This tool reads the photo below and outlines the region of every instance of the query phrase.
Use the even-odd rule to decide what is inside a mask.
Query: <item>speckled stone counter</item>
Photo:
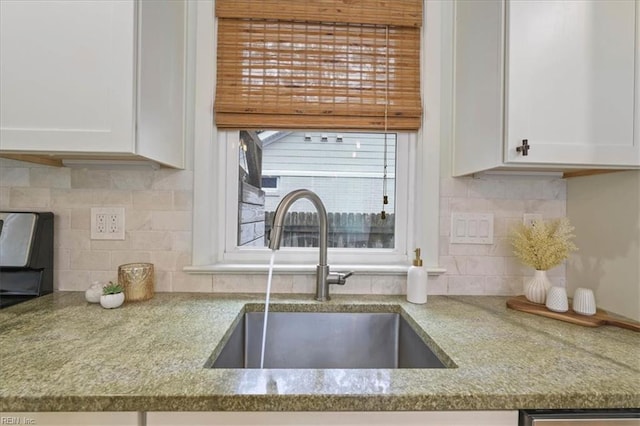
[[[510,410],[522,408],[619,408],[640,407],[640,333],[612,327],[586,328],[507,309],[503,297],[430,297],[427,305],[413,305],[396,296],[337,296],[330,302],[314,302],[311,295],[273,296],[271,310],[344,311],[388,311],[402,313],[411,323],[421,328],[437,351],[443,351],[457,367],[445,369],[330,369],[324,370],[264,369],[208,369],[203,367],[214,351],[218,350],[243,312],[262,309],[264,303],[259,295],[157,294],[151,301],[126,304],[112,311],[85,302],[83,293],[57,293],[0,311],[0,411],[213,411],[464,410]]]

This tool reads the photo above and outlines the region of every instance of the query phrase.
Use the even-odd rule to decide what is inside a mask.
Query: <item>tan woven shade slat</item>
[[[216,16],[223,18],[264,19],[290,21],[305,21],[366,24],[375,24],[397,26],[410,26],[419,27],[422,23],[422,0],[216,0]]]
[[[420,91],[420,28],[415,25],[395,26],[354,23],[225,18],[220,18],[218,24],[217,86],[215,103],[216,125],[220,128],[301,128],[314,129],[337,128],[371,130],[385,130],[385,104],[388,130],[414,130],[419,128],[421,112]],[[218,0],[216,10],[224,10],[226,14],[238,14],[237,10],[250,4],[254,14],[275,5],[277,0],[238,1]],[[343,3],[351,6],[351,13],[358,7],[369,4],[376,6],[386,4],[388,8],[406,2],[350,1],[320,1],[323,5]],[[287,11],[287,16],[305,8],[299,4],[315,3],[302,1]],[[293,2],[284,1],[285,8]]]

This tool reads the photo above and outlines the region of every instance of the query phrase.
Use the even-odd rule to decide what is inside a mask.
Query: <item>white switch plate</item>
[[[122,207],[110,207],[106,208],[91,208],[91,240],[125,240],[125,213],[125,209]]]
[[[454,212],[451,216],[451,226],[450,243],[455,244],[493,244],[493,225],[494,218],[492,213],[460,213]]]

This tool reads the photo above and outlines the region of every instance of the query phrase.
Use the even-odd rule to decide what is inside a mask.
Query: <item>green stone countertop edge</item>
[[[121,309],[106,310],[86,302],[82,293],[60,292],[0,311],[0,411],[411,411],[615,408],[640,408],[640,333],[608,326],[588,328],[507,309],[505,297],[481,296],[432,296],[426,305],[411,305],[401,296],[336,295],[330,302],[315,302],[311,295],[272,295],[271,311],[399,312],[450,358],[457,368],[439,370],[287,370],[283,369],[211,370],[202,367],[243,312],[264,309],[263,294],[220,294],[158,293],[150,301],[125,304]]]

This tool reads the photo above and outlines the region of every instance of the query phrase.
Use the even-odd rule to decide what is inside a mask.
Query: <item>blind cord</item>
[[[383,165],[383,202],[381,214],[381,219],[386,219],[385,205],[389,204],[388,203],[387,180],[387,171],[388,161],[387,157],[388,141],[388,101],[389,79],[389,27],[388,24],[385,28],[385,93],[384,116],[384,142]]]

